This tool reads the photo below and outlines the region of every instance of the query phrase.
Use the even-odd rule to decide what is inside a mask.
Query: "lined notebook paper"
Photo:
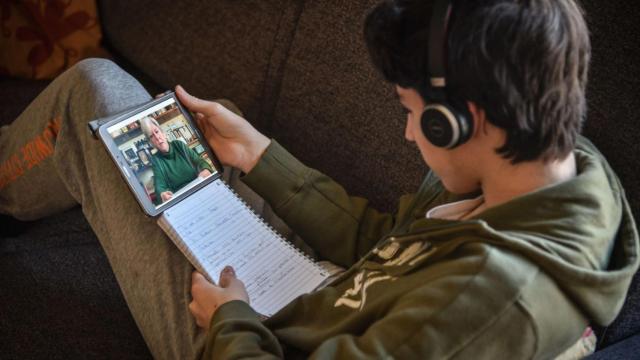
[[[248,207],[222,180],[218,179],[164,212],[157,222],[195,267],[211,281],[218,281],[221,270],[227,265],[232,265],[239,279],[244,282],[253,308],[262,315],[271,316],[299,295],[313,291],[328,275],[316,264],[292,246],[271,228]]]

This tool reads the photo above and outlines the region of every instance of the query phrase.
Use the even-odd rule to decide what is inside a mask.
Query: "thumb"
[[[220,276],[219,283],[221,287],[225,288],[229,285],[230,285],[231,281],[236,278],[236,275],[234,270],[231,266],[227,266],[221,271]]]
[[[180,101],[190,110],[197,113],[202,113],[206,115],[214,115],[219,108],[216,103],[200,99],[190,94],[181,86],[177,84],[176,89],[176,93]]]

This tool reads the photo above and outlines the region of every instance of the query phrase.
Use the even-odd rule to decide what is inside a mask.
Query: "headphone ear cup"
[[[421,128],[425,137],[435,146],[444,148],[451,149],[465,142],[469,137],[471,132],[470,123],[465,116],[457,111],[452,107],[445,103],[427,104],[421,116]]]

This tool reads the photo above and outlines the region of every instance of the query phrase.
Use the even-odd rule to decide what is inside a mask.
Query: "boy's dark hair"
[[[586,114],[585,94],[591,49],[587,28],[579,5],[574,0],[454,0],[447,41],[447,94],[454,106],[464,109],[468,100],[485,110],[489,122],[506,131],[506,143],[495,151],[514,163],[538,159],[549,160],[562,159],[572,151]],[[430,94],[427,60],[429,27],[432,6],[431,1],[417,0],[388,0],[377,5],[367,17],[364,29],[365,40],[373,62],[387,80],[402,87],[415,89],[428,103]]]

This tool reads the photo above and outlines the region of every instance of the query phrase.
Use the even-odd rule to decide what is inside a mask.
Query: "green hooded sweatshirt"
[[[554,357],[575,343],[589,324],[607,325],[613,321],[623,304],[631,279],[638,266],[638,233],[621,185],[601,154],[585,139],[580,139],[575,151],[578,173],[573,179],[520,196],[466,220],[458,221],[426,218],[425,213],[432,207],[462,199],[447,192],[433,174],[429,174],[417,194],[401,197],[396,215],[382,214],[370,208],[366,200],[348,196],[342,188],[327,177],[305,166],[273,141],[256,167],[243,180],[268,201],[278,215],[324,259],[346,267],[347,271],[327,287],[296,299],[264,323],[247,303],[234,301],[222,305],[213,316],[203,357],[208,359],[301,357],[353,359],[361,358],[436,359],[546,359]]]

